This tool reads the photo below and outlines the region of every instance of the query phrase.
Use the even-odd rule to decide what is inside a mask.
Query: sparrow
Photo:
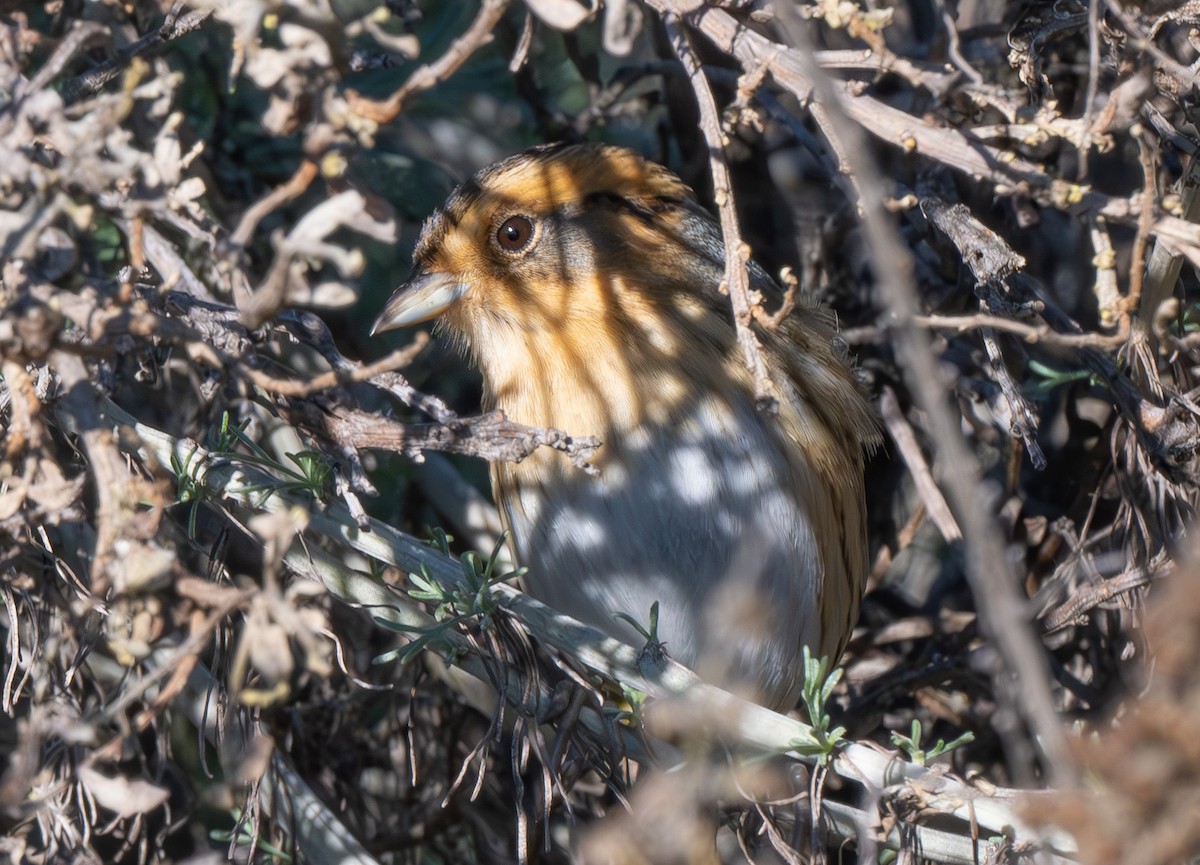
[[[579,470],[565,454],[543,447],[522,462],[491,465],[492,489],[517,560],[528,568],[525,590],[554,609],[638,647],[653,604],[658,603],[657,634],[671,657],[773,709],[794,707],[803,683],[802,647],[834,660],[841,655],[857,615],[868,567],[863,455],[877,440],[877,423],[837,338],[834,315],[802,296],[778,325],[754,324],[780,397],[776,412],[762,410],[735,338],[735,327],[724,285],[724,248],[719,224],[675,173],[627,149],[604,144],[541,145],[487,167],[456,189],[422,226],[409,279],[395,291],[375,323],[374,333],[432,320],[464,350],[483,374],[485,409],[500,409],[513,421],[602,439],[592,474]],[[762,268],[750,262],[751,289],[778,299],[783,293]]]

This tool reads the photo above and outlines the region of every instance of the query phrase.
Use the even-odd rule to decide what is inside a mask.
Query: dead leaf
[[[641,31],[644,17],[640,6],[624,0],[607,0],[605,6],[603,32],[603,43],[605,50],[616,56],[625,56],[629,54],[637,37]]]
[[[135,817],[153,810],[163,805],[169,797],[168,791],[143,779],[117,776],[106,776],[87,764],[78,767],[78,777],[99,805],[125,818]]]
[[[587,6],[575,0],[526,0],[526,4],[533,13],[546,24],[558,30],[569,31],[576,28],[590,17],[597,8],[594,2]]]

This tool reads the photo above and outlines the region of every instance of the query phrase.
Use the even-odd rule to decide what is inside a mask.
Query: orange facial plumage
[[[486,402],[519,422],[602,438],[597,477],[583,474],[561,453],[543,449],[519,464],[493,465],[493,489],[533,595],[562,611],[637,646],[642,638],[617,613],[646,622],[652,602],[660,602],[659,634],[671,655],[725,685],[747,689],[766,706],[789,708],[800,694],[802,645],[820,655],[839,656],[856,616],[867,567],[862,449],[877,439],[873,415],[836,347],[831,315],[804,302],[780,327],[759,332],[782,397],[778,415],[760,413],[738,350],[727,299],[722,295],[723,249],[718,225],[675,174],[620,147],[580,145],[535,148],[487,168],[459,188],[425,224],[414,255],[414,274],[380,314],[377,330],[438,318],[465,345],[483,372]],[[751,266],[752,286],[772,297],[779,291],[761,269]]]

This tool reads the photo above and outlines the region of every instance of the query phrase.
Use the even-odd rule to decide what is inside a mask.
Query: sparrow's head
[[[674,174],[626,149],[609,145],[542,145],[486,168],[461,186],[425,224],[415,250],[413,273],[392,297],[374,325],[377,332],[438,318],[461,337],[485,365],[489,354],[528,340],[553,340],[563,335],[585,336],[587,328],[609,329],[633,323],[665,304],[677,305],[683,297],[716,296],[723,269],[720,235],[711,216],[698,205],[691,190]]]
[[[675,423],[708,393],[738,394],[753,386],[736,348],[728,298],[723,295],[724,249],[719,225],[676,174],[622,147],[587,144],[539,146],[483,170],[456,190],[425,223],[415,250],[413,273],[388,302],[375,324],[376,332],[436,319],[470,351],[484,374],[486,398],[521,422],[605,437],[616,427]],[[761,335],[782,376],[795,381],[797,402],[810,390],[812,412],[839,414],[861,403],[842,360],[834,355],[832,317],[802,300],[784,328]],[[779,290],[762,269],[750,262],[751,287],[771,298]]]

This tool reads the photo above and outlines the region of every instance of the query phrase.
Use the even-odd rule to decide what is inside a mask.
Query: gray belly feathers
[[[647,627],[652,603],[660,603],[659,635],[671,657],[697,670],[708,679],[783,704],[798,697],[801,673],[794,660],[801,642],[816,646],[821,636],[819,590],[823,565],[803,501],[821,500],[804,494],[812,478],[797,478],[752,407],[733,412],[710,401],[700,405],[683,427],[646,435],[643,440],[605,443],[615,448],[600,477],[580,476],[552,498],[522,492],[523,513],[509,513],[530,592],[555,608],[638,648],[646,641],[631,625],[615,617],[622,612]]]

